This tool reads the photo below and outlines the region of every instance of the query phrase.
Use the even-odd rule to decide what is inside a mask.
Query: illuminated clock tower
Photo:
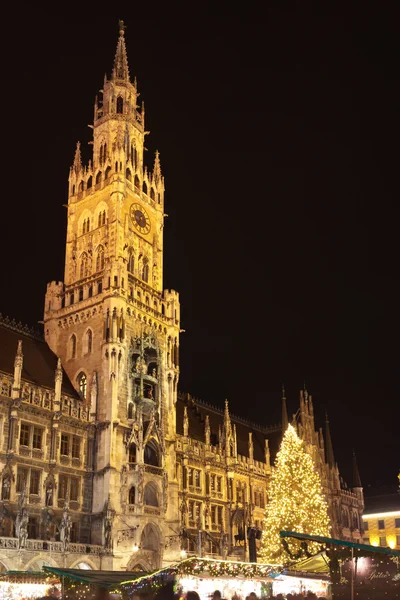
[[[139,110],[137,84],[130,81],[123,25],[120,21],[119,37],[111,78],[105,80],[94,107],[93,138],[93,157],[85,167],[82,163],[79,142],[69,175],[68,216],[64,281],[48,283],[45,302],[44,323],[46,341],[62,362],[65,371],[90,408],[90,417],[96,433],[93,467],[86,475],[93,478],[92,519],[92,543],[105,543],[104,520],[106,514],[111,515],[114,559],[110,567],[118,569],[129,568],[138,561],[147,569],[162,563],[165,536],[170,535],[176,527],[178,495],[175,467],[175,409],[179,371],[180,304],[178,294],[172,290],[163,290],[164,180],[157,151],[152,173],[144,165],[145,114],[143,102]]]

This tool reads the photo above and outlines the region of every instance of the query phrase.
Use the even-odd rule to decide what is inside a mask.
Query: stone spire
[[[326,430],[325,435],[326,441],[325,439],[326,445],[326,460],[328,464],[331,468],[333,468],[335,464],[332,442],[331,437],[328,416],[326,412]]]
[[[282,432],[284,433],[286,430],[288,426],[288,418],[286,402],[285,389],[283,384],[282,387]]]
[[[189,425],[189,421],[187,408],[185,405],[184,409],[183,424],[183,433],[184,437],[188,437]]]
[[[156,185],[160,182],[162,177],[160,161],[158,149],[155,154],[154,166],[153,171],[153,179]]]
[[[76,173],[79,173],[82,169],[81,148],[81,145],[79,141],[78,141],[76,145],[76,147],[73,165],[73,169],[74,169]]]
[[[124,35],[125,31],[125,27],[124,23],[121,19],[119,22],[119,37],[114,61],[114,65],[112,73],[112,79],[118,79],[123,80],[129,82],[129,71],[126,48]]]
[[[55,393],[53,406],[56,413],[59,409],[60,411],[61,401],[62,386],[63,374],[62,364],[60,358],[58,358],[55,373]]]
[[[14,361],[14,373],[12,393],[12,398],[14,399],[18,398],[20,394],[23,363],[22,340],[18,340],[17,349]]]
[[[355,452],[353,449],[352,466],[353,471],[352,478],[352,487],[355,488],[362,488],[362,485],[360,477],[356,458]]]
[[[211,431],[210,426],[209,419],[209,415],[206,415],[205,422],[205,442],[208,447],[210,444]]]

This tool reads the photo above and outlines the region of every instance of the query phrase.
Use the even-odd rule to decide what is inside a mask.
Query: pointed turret
[[[189,427],[189,421],[187,408],[185,405],[184,409],[183,424],[183,433],[184,437],[188,437]]]
[[[326,441],[325,439],[326,445],[326,461],[331,468],[333,468],[335,464],[332,442],[331,437],[328,416],[326,412],[326,430],[325,435]]]
[[[22,340],[18,340],[17,349],[14,362],[14,376],[12,392],[12,398],[14,399],[18,398],[20,394],[23,363]]]
[[[282,432],[284,433],[286,430],[288,426],[288,418],[286,401],[285,390],[284,385],[282,385]]]
[[[119,22],[119,37],[114,61],[114,65],[112,73],[112,79],[119,79],[124,81],[129,82],[129,71],[125,41],[125,27],[124,23],[121,19]]]
[[[82,169],[81,147],[79,140],[76,145],[75,155],[74,158],[73,167],[74,171],[78,174]]]
[[[162,177],[160,161],[158,149],[155,154],[154,166],[153,171],[153,180],[156,185],[160,182]]]
[[[352,468],[353,471],[352,476],[352,486],[355,490],[357,488],[362,488],[362,485],[359,473],[355,452],[353,449]]]
[[[210,426],[209,419],[209,415],[206,415],[205,422],[205,442],[208,447],[210,444],[211,431]]]

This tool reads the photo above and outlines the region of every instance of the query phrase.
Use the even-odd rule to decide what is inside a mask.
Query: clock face
[[[149,218],[145,210],[140,204],[135,203],[130,206],[130,217],[132,222],[134,226],[140,233],[145,234],[149,234],[151,227],[151,223]]]

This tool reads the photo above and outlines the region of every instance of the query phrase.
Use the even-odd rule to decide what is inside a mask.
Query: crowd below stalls
[[[326,600],[326,598],[318,597],[314,592],[309,591],[304,594],[296,594],[288,593],[287,595],[279,594],[275,596],[269,597],[263,597],[259,598],[255,592],[251,592],[246,598],[242,598],[242,597],[236,594],[232,598],[232,600]],[[185,600],[200,600],[198,593],[194,591],[187,591]],[[221,595],[221,591],[217,590],[211,596],[210,600],[225,600]]]

